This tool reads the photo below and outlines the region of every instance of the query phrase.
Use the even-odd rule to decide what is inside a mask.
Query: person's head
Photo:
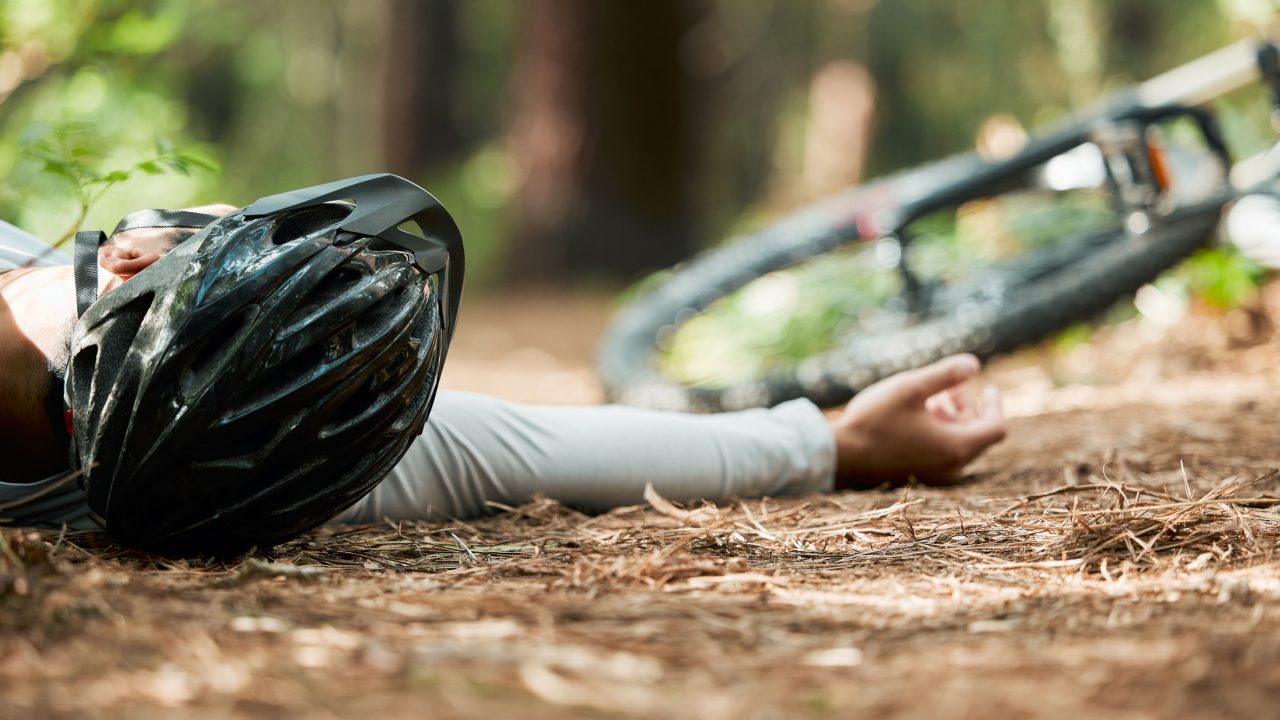
[[[170,251],[115,243],[99,251],[99,263],[79,265],[79,312],[69,344],[65,389],[70,467],[78,472],[92,516],[123,544],[163,551],[232,551],[279,542],[320,524],[367,493],[402,456],[427,419],[455,322],[464,260],[457,226],[435,197],[405,179],[379,173],[267,197],[212,222]],[[99,299],[86,298],[87,275],[101,268]],[[176,213],[143,213],[146,222],[178,222]]]
[[[0,482],[30,482],[65,469],[68,463],[62,394],[71,336],[77,318],[73,270],[70,266],[19,269],[0,272],[0,455],[7,460],[0,474]],[[98,250],[99,295],[111,292],[158,260],[195,230],[167,228],[138,228],[114,235]],[[224,215],[235,210],[231,205],[219,204],[187,209],[211,215]]]
[[[0,278],[0,447],[13,459],[0,474],[0,480],[29,482],[69,468],[78,472],[91,513],[119,542],[161,551],[233,551],[282,541],[321,523],[365,495],[400,458],[428,415],[456,320],[464,266],[457,225],[436,199],[408,180],[380,173],[262,198],[246,208],[200,208],[226,214],[194,234],[157,230],[121,233],[99,248],[96,265],[79,266],[80,283],[97,274],[99,298],[76,298],[76,272],[66,267],[12,271]]]

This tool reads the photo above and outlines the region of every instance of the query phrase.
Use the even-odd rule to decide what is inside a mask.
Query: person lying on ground
[[[621,407],[561,407],[520,405],[469,392],[440,391],[425,429],[394,468],[369,494],[332,519],[339,522],[378,522],[382,520],[468,518],[492,512],[495,505],[518,505],[539,494],[592,512],[642,502],[648,483],[666,498],[687,502],[869,488],[912,477],[929,485],[954,482],[968,463],[1007,434],[995,388],[976,397],[963,386],[979,371],[979,362],[971,355],[958,355],[889,378],[866,389],[830,420],[808,400],[794,400],[772,408],[714,415],[696,415]],[[77,317],[72,267],[5,268],[0,253],[0,451],[9,460],[0,478],[0,516],[23,525],[65,525],[75,529],[93,529],[82,490],[74,483],[50,484],[55,474],[67,470],[67,455],[57,438],[70,333]],[[98,250],[99,294],[112,293],[168,253],[189,231],[147,228],[118,233]],[[206,206],[192,210],[228,214],[231,206]]]

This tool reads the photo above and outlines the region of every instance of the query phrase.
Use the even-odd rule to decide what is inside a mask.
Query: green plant
[[[85,122],[64,122],[52,125],[44,124],[28,127],[19,135],[23,157],[40,164],[40,171],[62,181],[76,201],[76,218],[54,243],[55,248],[62,246],[80,229],[90,209],[107,190],[119,183],[126,181],[136,173],[159,175],[170,172],[186,176],[196,169],[218,172],[218,163],[201,152],[188,148],[178,148],[163,138],[156,140],[153,154],[122,168],[108,169],[101,167],[107,162],[106,141],[95,134],[93,125]]]
[[[1264,270],[1232,247],[1225,246],[1204,249],[1191,257],[1171,274],[1186,288],[1190,295],[1201,298],[1207,305],[1221,309],[1231,309],[1241,305],[1252,298],[1264,276]]]

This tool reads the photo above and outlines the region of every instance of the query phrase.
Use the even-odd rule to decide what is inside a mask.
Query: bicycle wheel
[[[714,412],[772,405],[803,396],[822,406],[838,405],[874,381],[957,352],[971,352],[984,359],[1031,343],[1107,309],[1200,247],[1214,231],[1225,196],[1187,207],[1160,219],[1157,225],[1138,235],[1114,226],[1073,234],[1050,246],[1028,251],[1009,261],[974,267],[933,293],[926,307],[905,308],[892,287],[887,297],[870,297],[874,318],[861,324],[835,347],[785,366],[770,368],[761,375],[713,385],[671,378],[655,361],[660,347],[683,325],[701,316],[710,306],[760,277],[856,243],[867,234],[857,230],[885,185],[921,177],[916,172],[834,199],[732,244],[711,251],[677,269],[619,312],[605,335],[598,353],[598,371],[610,400],[653,408]],[[964,156],[938,164],[949,176],[974,160]],[[943,186],[948,177],[932,176],[920,192]]]

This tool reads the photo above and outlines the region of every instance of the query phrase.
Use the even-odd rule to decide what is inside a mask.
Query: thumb
[[[920,368],[905,372],[900,377],[899,395],[903,400],[911,402],[923,402],[929,397],[958,385],[973,377],[980,368],[980,361],[972,354],[960,354],[947,357]]]

